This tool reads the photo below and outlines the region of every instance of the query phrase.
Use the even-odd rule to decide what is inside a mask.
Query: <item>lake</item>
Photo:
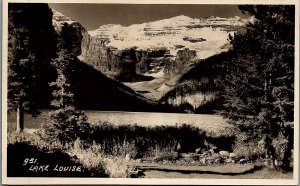
[[[228,124],[222,117],[218,115],[202,114],[195,114],[173,113],[163,113],[141,112],[122,112],[102,111],[86,110],[85,112],[89,119],[89,121],[95,125],[105,122],[111,123],[116,125],[127,124],[135,124],[143,126],[169,125],[184,124],[190,124],[202,129],[206,131],[217,132],[222,131],[233,128],[232,125]],[[30,115],[25,115],[25,127],[34,129],[40,127],[41,123],[45,122],[48,116],[49,110],[42,110],[40,116],[36,118],[32,118]],[[15,123],[15,117],[9,115],[9,123]]]

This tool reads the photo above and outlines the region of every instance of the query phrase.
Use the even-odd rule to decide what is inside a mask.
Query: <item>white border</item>
[[[200,0],[188,0],[184,1],[176,0],[164,0],[163,2],[159,0],[92,0],[82,1],[84,0],[3,0],[3,13],[2,17],[3,25],[2,32],[3,30],[2,41],[2,184],[14,184],[18,185],[31,184],[136,184],[151,185],[155,184],[166,185],[215,185],[292,185],[299,185],[299,126],[299,1],[295,0],[258,0],[250,2],[247,0]],[[6,49],[7,43],[7,25],[8,3],[11,2],[27,2],[34,3],[38,2],[51,3],[99,3],[144,4],[288,4],[295,5],[295,65],[295,105],[294,116],[295,120],[294,129],[295,146],[294,151],[294,172],[293,179],[176,179],[178,178],[170,179],[147,179],[143,178],[139,179],[123,178],[30,178],[24,178],[8,177],[6,176],[7,156],[7,127],[6,123],[7,119],[7,114],[6,110],[7,106],[7,53]]]

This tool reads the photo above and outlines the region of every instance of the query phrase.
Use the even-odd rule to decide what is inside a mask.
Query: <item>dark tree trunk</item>
[[[17,108],[17,121],[16,126],[17,124],[16,129],[16,131],[20,133],[21,132],[24,130],[24,112],[23,108],[21,104],[19,104]]]

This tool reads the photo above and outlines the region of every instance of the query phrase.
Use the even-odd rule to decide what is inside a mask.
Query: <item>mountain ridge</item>
[[[119,24],[111,24],[101,25],[97,30],[87,31],[91,37],[106,40],[106,46],[114,47],[120,50],[134,47],[143,50],[151,48],[165,48],[169,49],[171,55],[175,56],[179,49],[175,46],[182,46],[197,51],[197,59],[203,59],[224,51],[222,48],[227,42],[228,35],[237,29],[233,27],[239,27],[245,25],[249,20],[238,17],[226,18],[216,17],[214,16],[206,18],[191,18],[184,15],[180,15],[171,18],[138,24],[134,24],[127,26],[123,26]]]

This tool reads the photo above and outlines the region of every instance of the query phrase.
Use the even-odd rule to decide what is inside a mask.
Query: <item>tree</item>
[[[240,33],[235,34],[231,42],[235,56],[233,58],[229,67],[229,73],[226,77],[223,82],[225,86],[225,100],[223,116],[227,118],[251,139],[263,142],[266,153],[266,157],[271,160],[271,165],[280,165],[284,168],[288,168],[290,163],[289,159],[293,145],[294,81],[294,26],[295,6],[267,6],[263,5],[255,6],[246,6],[239,6],[240,10],[244,13],[255,17],[255,22],[248,24],[245,31]]]
[[[8,89],[8,110],[17,112],[17,124],[16,128],[17,132],[22,132],[24,128],[24,111],[25,111],[35,116],[38,114],[36,102],[36,73],[37,75],[36,66],[37,61],[34,51],[31,40],[30,30],[26,26],[15,24],[14,20],[15,16],[13,11],[10,11],[9,15],[10,14],[8,23]]]
[[[55,31],[52,25],[52,13],[47,4],[37,3],[9,3],[8,6],[8,111],[17,112],[17,131],[21,132],[24,128],[24,113],[26,112],[30,114],[34,117],[40,113],[37,110],[39,102],[42,98],[39,87],[41,86],[40,75],[40,68],[42,64],[47,64],[54,55],[56,44],[57,44]]]
[[[48,140],[58,140],[63,143],[67,143],[72,142],[78,138],[82,138],[87,136],[91,132],[89,124],[87,121],[87,117],[83,111],[76,110],[75,104],[74,93],[75,86],[74,77],[75,77],[74,73],[76,69],[77,59],[71,51],[67,47],[64,42],[63,38],[61,33],[58,45],[59,50],[57,54],[57,58],[52,61],[52,65],[56,68],[57,72],[57,78],[55,82],[50,83],[50,86],[54,88],[53,92],[52,94],[54,98],[51,104],[56,110],[52,111],[50,114],[50,124],[44,125],[45,133]]]

